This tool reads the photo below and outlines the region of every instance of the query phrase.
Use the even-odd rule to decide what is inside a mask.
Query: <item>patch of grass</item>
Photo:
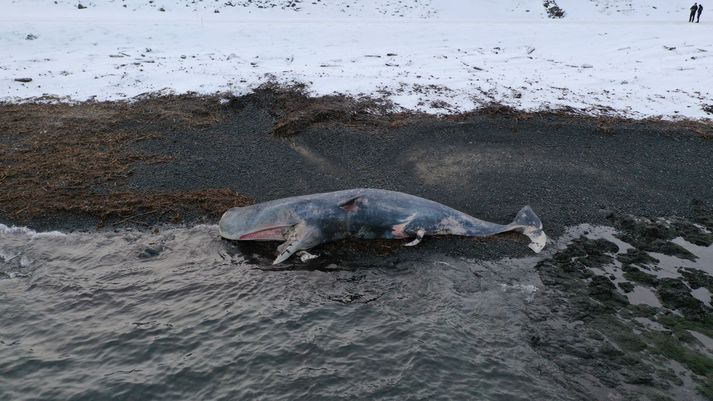
[[[703,383],[698,386],[698,391],[710,400],[713,400],[713,378],[707,378],[707,379],[703,381]]]
[[[638,353],[648,348],[647,343],[642,339],[641,335],[634,332],[629,326],[625,324],[619,319],[613,315],[598,315],[591,325],[597,328],[602,333],[623,352],[622,356],[631,353]]]
[[[694,341],[694,337],[690,334],[689,330],[696,331],[713,338],[713,315],[707,315],[699,320],[691,320],[684,317],[672,314],[658,316],[655,320],[672,331],[672,334],[660,333],[652,333],[653,347],[654,351],[664,356],[679,362],[696,374],[703,377],[698,379],[699,384],[698,391],[708,399],[713,400],[713,359],[694,350],[688,348],[683,344]]]
[[[697,352],[693,351],[682,345],[680,340],[674,335],[663,333],[654,333],[651,335],[653,342],[653,350],[658,353],[670,359],[676,360],[698,375],[704,376],[708,379],[713,379],[713,359]]]
[[[657,317],[657,322],[676,333],[681,333],[688,330],[694,330],[712,338],[713,338],[713,315],[708,314],[697,320],[691,320],[684,317],[672,314],[667,314]]]
[[[616,330],[612,330],[609,334],[610,338],[625,351],[638,353],[644,350],[649,346],[641,339],[639,335],[635,334],[630,328],[617,325]]]

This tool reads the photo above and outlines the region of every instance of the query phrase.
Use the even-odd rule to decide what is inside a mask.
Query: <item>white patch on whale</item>
[[[438,223],[437,228],[437,234],[464,235],[468,234],[466,228],[456,219],[452,216],[443,219]]]

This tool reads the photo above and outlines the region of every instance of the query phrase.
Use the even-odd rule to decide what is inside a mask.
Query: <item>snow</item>
[[[563,19],[549,19],[541,1],[531,0],[234,0],[230,1],[134,0],[79,1],[88,8],[79,9],[75,0],[0,0],[0,101],[62,100],[67,101],[129,99],[148,92],[184,92],[245,94],[266,81],[306,83],[313,94],[345,93],[389,98],[400,107],[438,113],[469,110],[496,101],[524,110],[569,108],[593,114],[621,114],[636,118],[659,116],[666,118],[712,118],[702,107],[713,104],[713,40],[713,26],[702,13],[700,24],[687,23],[690,3],[677,0],[558,0],[559,6],[567,12]],[[31,78],[32,82],[17,82],[17,78]]]

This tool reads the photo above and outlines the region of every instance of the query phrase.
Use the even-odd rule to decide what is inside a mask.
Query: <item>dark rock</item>
[[[649,254],[643,251],[636,249],[629,249],[625,254],[621,254],[617,256],[617,260],[623,264],[621,265],[637,265],[642,266],[649,265],[653,265],[659,262],[659,260],[650,256]]]
[[[658,308],[650,305],[641,304],[635,305],[631,304],[627,309],[627,312],[633,317],[639,317],[654,318],[658,312]]]
[[[636,267],[631,265],[625,265],[621,267],[624,272],[624,276],[627,280],[642,284],[654,286],[658,285],[658,279],[656,276],[642,271]]]
[[[691,290],[681,279],[668,278],[664,278],[659,280],[656,290],[659,298],[664,306],[681,311],[687,318],[694,320],[706,315],[707,311],[703,303],[691,295]]]
[[[630,244],[641,251],[655,252],[690,260],[695,260],[696,256],[677,244],[670,241],[675,238],[686,234],[680,231],[681,225],[677,228],[675,223],[669,224],[664,222],[638,218],[630,216],[614,216],[612,219],[615,226],[621,232],[616,236],[621,240]]]
[[[159,255],[163,249],[159,246],[160,247],[149,247],[145,248],[142,252],[139,253],[138,258],[143,259],[151,258]]]
[[[705,288],[713,293],[713,277],[709,275],[704,271],[692,268],[682,268],[684,267],[678,269],[679,272],[688,283],[691,289]]]
[[[696,256],[684,248],[672,242],[668,241],[659,240],[654,240],[647,249],[654,252],[662,253],[666,255],[673,256],[683,259],[691,260],[695,260],[698,258]]]
[[[630,282],[621,282],[617,284],[619,288],[626,293],[632,292],[633,291],[635,286]]]
[[[682,220],[675,220],[672,224],[678,233],[687,241],[699,246],[709,246],[713,244],[713,233],[706,233],[692,223]]]
[[[531,335],[528,340],[529,340],[529,344],[534,347],[535,347],[541,344],[542,342],[542,340],[540,336],[536,335]]]
[[[608,358],[616,357],[620,357],[624,355],[624,353],[609,343],[608,342],[603,344],[602,345],[599,349],[599,353],[607,357]]]
[[[674,385],[678,386],[682,386],[684,383],[679,374],[678,374],[673,370],[669,368],[664,368],[659,370],[658,368],[657,373],[660,377],[664,379],[660,383],[666,383],[666,381],[670,382]]]
[[[591,278],[593,275],[591,268],[598,268],[613,263],[615,258],[610,254],[618,251],[618,247],[612,242],[602,239],[594,240],[583,236],[576,239],[565,249],[557,253],[550,259],[545,260],[537,264],[536,267],[540,272],[540,277],[546,285],[562,287],[569,287],[573,285],[581,286],[581,283],[574,284],[572,280],[585,280]]]
[[[624,382],[631,384],[648,385],[652,385],[654,380],[651,375],[641,372],[633,371],[629,371],[625,370],[624,372],[623,370]]]
[[[628,299],[617,291],[615,285],[607,277],[601,276],[594,276],[589,285],[589,295],[594,298],[604,303],[614,307],[619,307],[629,304]]]
[[[543,4],[547,12],[549,18],[563,18],[565,15],[565,11],[558,6],[555,0],[544,0]]]
[[[713,231],[713,207],[709,206],[704,202],[700,200],[695,200],[691,202],[694,214],[694,221],[705,226],[709,230]]]
[[[613,263],[614,259],[610,254],[618,252],[618,247],[613,243],[604,239],[591,239],[583,236],[575,240],[564,250],[553,256],[557,262],[565,264],[572,263],[577,263],[587,267],[599,267]]]

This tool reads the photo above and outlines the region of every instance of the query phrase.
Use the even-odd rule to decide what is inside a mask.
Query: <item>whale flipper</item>
[[[279,256],[274,260],[273,265],[279,264],[287,259],[296,252],[302,250],[306,250],[322,242],[322,237],[319,229],[303,222],[294,226],[288,231],[285,242],[278,247]]]
[[[416,234],[417,234],[417,238],[410,242],[403,245],[409,247],[418,245],[422,240],[426,232],[425,230],[421,229],[419,229]]]

